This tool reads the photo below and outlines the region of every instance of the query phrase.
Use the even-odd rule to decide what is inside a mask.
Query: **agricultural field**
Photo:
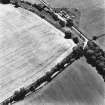
[[[80,62],[84,60],[84,58],[82,58],[78,61],[77,61],[66,69],[65,71],[58,76],[50,83],[39,92],[35,95],[34,93],[31,95],[25,98],[26,99],[15,104],[16,105],[104,105],[104,92],[105,87],[104,87],[102,78],[95,72],[94,73],[95,69],[90,66],[85,62]]]
[[[36,94],[34,93],[29,96],[28,96],[22,101],[15,103],[15,105],[105,105],[105,84],[103,80],[100,75],[96,72],[95,68],[91,67],[88,63],[87,65],[86,61],[84,57],[82,58],[71,65],[66,69],[50,83]],[[31,45],[35,43],[37,41],[41,43],[42,41],[46,41],[52,45],[53,45],[51,50],[49,46],[45,49],[51,51],[46,55],[46,52],[44,56],[48,57],[48,61],[55,60],[57,54],[59,55],[58,56],[65,52],[71,45],[72,40],[69,42],[63,38],[63,33],[60,37],[56,32],[56,34],[52,34],[55,36],[54,37],[53,43],[51,40],[51,44],[49,41],[51,38],[46,39],[46,37],[44,39],[43,37],[41,42],[39,41],[43,35],[38,31],[35,39],[35,36],[33,39],[33,34],[36,30],[36,29],[33,24],[33,20],[36,24],[39,23],[42,25],[43,31],[45,32],[44,36],[46,33],[44,30],[45,29],[40,21],[36,21],[34,18],[38,16],[36,16],[31,15],[30,17],[26,16],[30,14],[29,12],[22,12],[20,13],[25,15],[24,16],[24,18],[29,18],[25,21],[23,21],[24,19],[22,19],[23,17],[19,18],[19,19],[17,23],[14,22],[16,20],[12,19],[11,20],[12,13],[11,14],[9,20],[8,17],[4,16],[7,21],[3,22],[6,23],[5,27],[7,27],[7,33],[9,32],[7,24],[9,26],[8,22],[13,22],[13,24],[11,24],[12,28],[10,29],[12,30],[14,34],[9,38],[10,42],[7,42],[7,46],[3,41],[3,46],[5,46],[5,49],[3,49],[5,52],[4,54],[12,50],[12,52],[16,48],[21,46],[22,44],[27,50],[27,45]],[[81,11],[80,26],[80,27],[84,33],[86,33],[87,37],[92,38],[92,36],[97,35],[97,36],[104,33],[105,31],[104,27],[105,6],[104,0],[90,0],[92,1],[84,0],[85,1],[79,0],[45,0],[47,1],[54,7],[60,7],[77,8]],[[98,40],[97,42],[105,51],[105,41],[104,37]],[[26,39],[26,45],[24,42],[19,40],[17,34],[21,34],[20,35],[21,40],[22,40],[22,36],[24,38],[26,34],[27,41]],[[8,67],[4,67],[6,68],[0,70],[1,74],[3,70],[4,74],[6,69]],[[57,44],[58,46],[54,51],[56,52],[52,53],[53,47],[54,49]],[[30,76],[31,78],[31,74],[35,73],[32,68],[32,72],[30,71]],[[12,44],[10,43],[12,38],[12,37],[16,37],[12,40],[14,41]],[[21,25],[22,24],[18,24],[18,22],[23,23],[23,24],[22,27],[17,25]],[[28,59],[27,57],[25,57],[25,61],[30,59],[28,55]],[[36,48],[31,46],[31,48],[35,48],[35,52],[36,51],[38,50]],[[50,59],[51,58],[47,56],[52,54],[52,58]],[[3,33],[3,31],[0,35],[4,34],[5,36],[6,32]],[[17,71],[15,69],[14,72],[12,76],[14,77],[14,73]],[[24,32],[20,32],[24,29],[26,31]],[[31,37],[29,37],[28,33],[30,34],[31,32]],[[31,0],[30,1],[34,2],[37,0]],[[44,50],[43,47],[43,43],[41,49]],[[26,70],[21,70],[23,71],[27,73],[28,71],[26,72]],[[22,58],[17,56],[17,58],[21,59]],[[12,70],[16,68],[15,67],[10,69]],[[20,77],[17,74],[16,78]],[[26,79],[26,84],[29,83]],[[11,49],[8,47],[12,45]],[[33,67],[34,63],[30,65]],[[1,86],[1,93],[3,88]],[[9,81],[10,77],[7,76]],[[37,29],[37,31],[39,27],[37,25]],[[32,53],[32,49],[31,51],[27,51]],[[16,29],[14,29],[14,24],[15,26]],[[4,78],[0,73],[1,77]],[[15,10],[13,10],[17,12],[19,11]],[[16,45],[14,44],[13,43],[16,42]],[[21,41],[18,43],[18,40]],[[43,57],[43,55],[41,60],[42,61]],[[25,27],[23,27],[23,25],[25,25]],[[46,30],[47,32],[50,30]],[[6,49],[10,49],[7,51]],[[33,63],[33,61],[31,62],[29,63]],[[25,74],[23,75],[27,77]],[[4,87],[4,91],[6,91],[5,89]],[[49,45],[44,45],[46,46],[50,45],[48,44]],[[19,52],[22,53],[23,55],[23,52]],[[22,63],[22,59],[21,62],[19,63]],[[1,78],[0,83],[2,80]],[[18,19],[17,16],[16,19]],[[34,79],[31,80],[34,81]],[[39,57],[39,52],[38,55]],[[25,68],[28,69],[27,67]],[[12,86],[13,82],[11,85]],[[8,91],[7,92],[9,95]]]
[[[84,30],[81,30],[85,32],[90,39],[91,39],[93,35],[98,36],[105,33],[105,27],[104,29],[105,25],[105,1],[103,0],[87,0],[89,1],[85,0],[84,1],[80,0],[61,0],[63,1],[59,0],[44,0],[47,1],[50,5],[51,6],[57,8],[63,7],[72,8],[76,8],[80,10],[81,14],[80,23],[80,27]],[[96,42],[104,49],[105,49],[105,37],[103,37],[101,38]],[[39,2],[39,0],[26,0],[24,1],[29,1],[33,3],[36,2],[40,3]]]
[[[45,74],[45,72],[49,71],[58,61],[62,59],[70,53],[75,45],[73,41],[71,39],[67,41],[63,38],[64,34],[60,31],[44,20],[43,20],[38,16],[31,13],[20,8],[19,9],[15,9],[14,7],[10,5],[6,6],[0,5],[0,11],[4,10],[4,12],[0,14],[0,64],[0,101],[2,101],[12,95],[15,90],[17,90],[22,87],[25,87],[32,83]],[[62,54],[64,55],[60,58],[59,58]]]
[[[62,3],[61,0],[49,0],[54,7],[63,7],[74,8],[78,8],[80,10],[81,14],[80,22],[80,26],[90,39],[95,35],[96,36],[100,35],[105,33],[105,1],[103,0],[99,1],[101,0],[87,0],[89,1],[85,0],[84,1],[80,0],[62,0]],[[105,49],[105,37],[103,37],[101,38],[96,42],[104,49]]]

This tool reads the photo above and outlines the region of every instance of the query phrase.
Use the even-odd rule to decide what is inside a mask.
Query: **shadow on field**
[[[101,105],[105,105],[103,103],[103,101],[105,94],[104,95],[105,91],[104,83],[102,79],[95,71],[95,69],[90,66],[86,63],[84,58],[83,58],[78,61],[77,61],[70,66],[62,73],[58,76],[50,83],[45,87],[37,94],[35,95],[34,93],[30,96],[25,99],[22,103],[21,105],[56,105],[100,105],[101,102]]]

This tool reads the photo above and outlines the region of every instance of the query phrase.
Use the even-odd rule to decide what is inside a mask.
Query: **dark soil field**
[[[80,24],[80,26],[90,39],[91,39],[93,35],[98,36],[105,33],[105,1],[103,0],[46,0],[44,1],[48,1],[48,2],[51,6],[57,8],[55,7],[59,8],[60,7],[75,8],[79,9],[81,13]],[[104,49],[105,49],[105,37],[103,37],[101,38],[96,42]],[[36,2],[39,0],[30,0],[32,2]],[[25,0],[28,1],[29,1],[29,0]]]
[[[80,26],[90,39],[91,38],[95,35],[96,36],[98,36],[105,33],[105,1],[103,0],[82,0],[84,1],[80,0],[61,0],[63,1],[59,0],[47,0],[51,2],[48,3],[52,4],[55,7],[63,7],[74,8],[78,8],[80,10],[81,14]],[[99,42],[99,44],[105,51],[105,37],[100,38],[97,42],[98,44]]]

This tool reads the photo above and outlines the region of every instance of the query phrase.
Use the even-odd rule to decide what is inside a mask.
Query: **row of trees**
[[[45,9],[43,8],[46,8],[46,6],[42,4],[34,4],[36,3],[32,4],[26,1],[24,1],[18,0],[20,1],[16,0],[1,0],[0,2],[3,4],[7,4],[11,3],[12,4],[16,7],[22,6],[21,5],[21,3],[25,3],[24,4],[25,5],[29,5],[36,8],[36,10],[37,8],[40,12]],[[57,14],[54,13],[56,12],[53,12],[47,9],[47,11],[46,10],[44,10],[50,14],[55,21],[58,21],[60,26],[63,27],[67,26],[68,27],[72,27],[73,25],[73,20],[69,18],[70,19],[66,19],[66,21],[63,20],[59,18]],[[33,11],[32,9],[31,11]],[[23,4],[22,4],[22,5],[23,5]]]
[[[49,82],[53,79],[52,74],[53,76],[56,72],[60,72],[64,70],[67,66],[71,64],[76,60],[80,58],[80,57],[84,55],[86,58],[88,63],[92,65],[94,67],[96,67],[97,71],[104,79],[105,81],[105,54],[94,42],[90,41],[87,44],[86,48],[83,51],[83,47],[82,45],[78,45],[78,46],[73,48],[73,52],[64,59],[63,60],[63,61],[59,63],[53,68],[42,77],[29,86],[29,88],[22,88],[18,91],[15,91],[12,97],[9,98],[2,103],[2,105],[8,105],[10,103],[16,102],[24,99],[26,95],[30,92],[32,92],[36,91],[36,87],[37,89],[41,84],[45,82]]]
[[[94,67],[96,67],[97,71],[104,79],[105,81],[105,54],[102,49],[99,48],[93,41],[89,41],[87,44],[86,48],[83,51],[83,46],[79,45],[77,47],[73,48],[73,52],[68,56],[60,63],[55,66],[51,71],[46,73],[44,76],[39,79],[34,83],[31,85],[30,85],[28,89],[22,88],[18,91],[15,91],[13,96],[8,99],[2,103],[4,104],[2,105],[8,105],[10,103],[18,101],[24,99],[24,98],[27,94],[28,92],[32,92],[36,91],[36,87],[37,89],[42,83],[46,82],[50,82],[53,78],[52,77],[54,73],[55,75],[55,73],[63,71],[65,68],[66,67],[71,64],[76,60],[80,58],[80,57],[84,55],[86,58],[88,63],[92,65]],[[53,17],[55,21],[59,21],[59,23],[63,28],[65,25],[69,27],[73,26],[73,23],[71,19],[68,19],[66,25],[64,21],[60,20],[59,20],[58,16],[52,13],[52,17]],[[69,38],[73,39],[73,41],[77,44],[79,41],[77,37],[72,37],[72,34],[69,32],[65,32],[65,38],[67,39],[71,39]],[[38,5],[34,4],[34,7],[37,7],[38,10],[41,11],[45,8],[43,5]],[[1,3],[7,4],[11,1],[9,0],[0,0],[3,2]],[[15,5],[18,7],[18,4],[17,1]]]
[[[24,88],[20,88],[20,90],[15,91],[13,95],[13,96],[10,97],[4,101],[3,101],[2,105],[9,105],[9,103],[11,103],[24,99],[25,95],[27,94],[27,90]]]
[[[79,38],[73,35],[72,32],[68,31],[65,31],[65,34],[64,38],[67,39],[72,39],[76,45],[77,44],[79,43]]]
[[[20,2],[26,4],[27,4],[34,7],[40,11],[44,10],[44,9],[46,6],[42,4],[34,4],[36,3],[32,4],[26,1],[16,0],[0,0],[0,3],[5,4],[13,3],[12,4],[16,6],[14,7],[19,7],[20,6]],[[54,12],[52,12],[49,10],[48,12],[50,13],[55,21],[59,21],[59,23],[61,26],[62,27],[68,26],[69,27],[73,26],[73,20],[72,19],[68,19],[66,20],[67,22],[64,21],[58,18],[58,14],[57,16]]]
[[[97,71],[104,79],[105,82],[105,54],[103,50],[101,49],[100,48],[95,42],[91,41],[89,41],[85,49],[84,50],[84,55],[86,58],[88,63],[92,65],[94,68],[95,66]]]
[[[24,99],[26,95],[30,92],[35,92],[38,87],[45,82],[47,82],[47,83],[51,81],[54,77],[51,77],[56,73],[60,74],[58,73],[61,72],[67,67],[67,66],[71,64],[76,60],[80,58],[82,55],[83,57],[83,51],[82,46],[78,46],[74,48],[72,53],[69,55],[64,59],[63,60],[63,61],[59,63],[54,67],[51,69],[52,70],[48,72],[42,77],[33,83],[27,88],[22,88],[19,90],[14,92],[13,96],[12,96],[3,102],[2,105],[8,105],[10,103],[16,102]]]
[[[9,4],[10,2],[10,0],[0,0],[0,3],[5,4]]]

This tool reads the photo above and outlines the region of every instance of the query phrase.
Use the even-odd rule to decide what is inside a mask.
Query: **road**
[[[101,77],[95,72],[95,68],[93,68],[89,65],[86,62],[84,58],[81,58],[81,59],[77,61],[70,66],[62,73],[58,76],[50,83],[40,91],[36,94],[34,93],[27,97],[22,101],[19,102],[13,105],[105,105],[104,99],[104,95],[105,87],[103,84],[104,83]]]
[[[104,29],[105,25],[105,1],[103,0],[87,0],[89,1],[85,0],[84,1],[80,0],[61,0],[63,1],[59,0],[46,0],[44,1],[48,1],[52,7],[58,7],[56,8],[62,7],[73,8],[77,8],[79,9],[81,13],[80,22],[80,30],[81,28],[83,32],[86,33],[88,38],[92,39],[92,36],[98,36],[105,33],[105,27]],[[105,51],[105,37],[100,38],[97,42],[98,45],[99,43],[100,47],[102,47]],[[39,1],[37,0],[26,0],[24,1],[29,1],[33,3]]]

